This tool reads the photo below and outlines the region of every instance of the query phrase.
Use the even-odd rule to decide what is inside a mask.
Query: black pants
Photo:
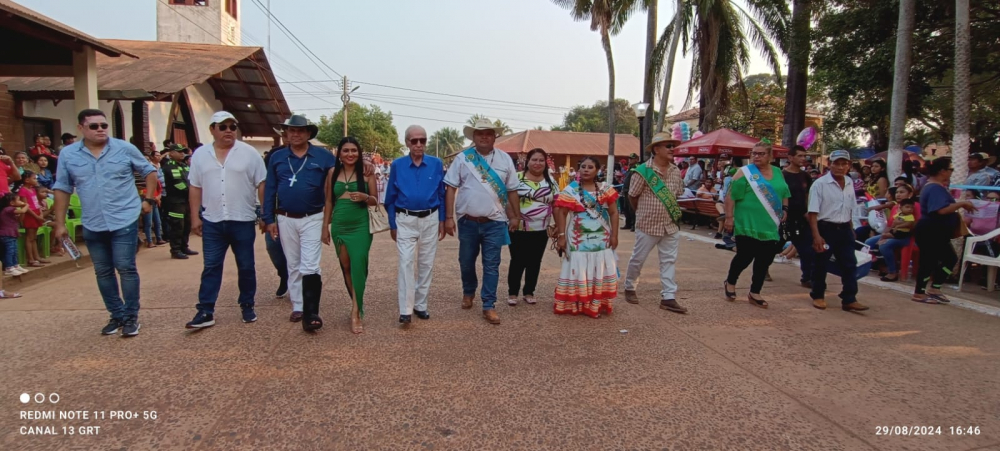
[[[920,251],[920,258],[914,294],[924,294],[929,281],[934,289],[939,289],[948,276],[952,274],[953,269],[958,260],[950,241],[952,233],[932,227],[920,227],[919,222],[915,232],[915,242]]]
[[[526,296],[533,296],[536,287],[541,265],[541,261],[548,243],[548,236],[546,231],[518,231],[510,233],[511,242],[509,249],[511,257],[508,273],[508,296],[517,296],[521,285],[521,279],[523,273],[525,281],[522,293]]]
[[[763,241],[745,236],[736,236],[736,254],[731,262],[727,279],[728,284],[735,286],[741,273],[753,262],[752,280],[750,292],[754,294],[760,294],[769,268],[780,247],[780,243],[776,241]]]
[[[191,232],[190,211],[188,203],[179,201],[166,204],[166,208],[167,214],[164,222],[169,224],[168,234],[170,243],[170,248],[172,253],[179,253],[188,248],[189,236]]]
[[[816,254],[813,266],[812,290],[810,295],[812,299],[824,299],[826,288],[826,279],[830,258],[835,257],[841,275],[842,289],[840,296],[843,306],[855,302],[858,291],[858,284],[855,275],[857,264],[855,235],[850,222],[841,224],[819,221],[818,228],[821,236],[829,248],[826,252]]]

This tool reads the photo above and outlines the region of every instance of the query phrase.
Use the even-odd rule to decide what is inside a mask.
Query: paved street
[[[323,315],[327,326],[316,336],[287,321],[289,303],[272,298],[278,280],[258,239],[258,323],[241,324],[236,303],[236,270],[230,255],[215,327],[192,334],[183,327],[194,313],[202,257],[183,262],[170,260],[164,248],[139,253],[142,290],[141,334],[137,338],[103,337],[98,332],[107,320],[90,267],[22,288],[23,299],[0,301],[0,448],[7,450],[101,449],[233,450],[238,449],[464,449],[947,450],[1000,449],[1000,319],[955,307],[916,304],[903,294],[862,285],[861,301],[873,308],[864,314],[814,310],[791,265],[775,265],[764,291],[770,310],[753,309],[745,300],[750,270],[739,283],[740,302],[724,302],[719,288],[732,254],[702,242],[682,240],[678,279],[682,292],[679,301],[692,312],[684,317],[659,309],[655,255],[645,265],[638,306],[626,304],[620,295],[613,315],[597,319],[554,316],[550,301],[512,307],[505,305],[507,254],[501,269],[499,327],[484,323],[478,309],[461,311],[456,239],[450,237],[439,246],[430,303],[431,318],[403,331],[396,325],[396,252],[388,234],[381,234],[374,243],[364,335],[349,333],[349,304],[332,248],[325,250]],[[91,412],[90,420],[21,420],[22,410]],[[940,435],[905,436],[877,434],[879,426],[940,426]],[[552,294],[559,262],[554,253],[546,253],[538,294]],[[20,402],[21,393],[58,394],[59,404]],[[626,266],[632,243],[632,233],[621,233],[620,266]],[[100,426],[97,436],[67,435],[62,427]],[[22,427],[48,428],[57,436],[22,435]],[[979,435],[957,435],[950,427],[978,427]],[[112,410],[138,413],[136,419],[110,419]],[[828,301],[838,307],[834,284]],[[105,419],[93,419],[93,411],[105,412]],[[153,410],[157,419],[142,419]]]

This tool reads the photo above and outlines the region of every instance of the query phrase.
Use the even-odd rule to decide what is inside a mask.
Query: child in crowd
[[[893,226],[882,235],[882,239],[878,241],[879,246],[885,243],[891,238],[896,239],[909,239],[911,236],[911,231],[916,222],[914,214],[915,202],[911,197],[900,201],[898,211],[896,215],[893,219]]]
[[[2,244],[3,250],[1,254],[5,275],[19,276],[29,271],[19,266],[18,257],[19,216],[25,213],[27,209],[25,204],[13,193],[6,193],[0,199],[0,244]]]
[[[41,267],[51,262],[41,259],[38,248],[37,239],[37,234],[38,228],[43,226],[45,221],[42,216],[42,208],[38,198],[37,189],[38,183],[36,174],[30,170],[26,170],[22,176],[22,182],[23,184],[17,192],[18,195],[27,206],[27,210],[24,215],[22,222],[26,234],[25,239],[25,246],[26,258],[30,267]]]

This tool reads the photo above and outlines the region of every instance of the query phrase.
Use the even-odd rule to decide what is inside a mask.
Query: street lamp
[[[639,128],[640,150],[639,155],[640,159],[640,163],[645,161],[644,152],[644,145],[643,141],[644,135],[644,120],[649,104],[640,102],[632,105],[632,107],[639,123]]]

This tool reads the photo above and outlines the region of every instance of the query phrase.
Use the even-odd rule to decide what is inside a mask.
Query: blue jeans
[[[904,248],[910,244],[912,238],[906,238],[900,239],[894,238],[890,238],[884,243],[877,247],[886,264],[888,274],[898,274],[898,266],[895,255],[895,251]],[[881,236],[877,236],[866,240],[865,244],[872,248],[876,247],[877,243],[881,238]]]
[[[478,283],[476,271],[476,259],[482,249],[483,283],[480,294],[483,304],[483,310],[490,310],[494,308],[499,278],[499,267],[501,260],[501,250],[505,242],[507,222],[491,221],[482,224],[463,218],[458,219],[459,257],[463,290],[463,296],[474,296]]]
[[[135,258],[137,246],[137,221],[120,230],[95,232],[83,227],[83,237],[90,253],[96,276],[98,287],[106,307],[112,318],[122,320],[128,317],[137,317],[140,307],[140,281],[136,266]],[[121,277],[121,296],[119,292],[119,286],[115,271]]]
[[[288,277],[288,271],[287,262],[280,240],[276,240],[272,239],[270,234],[266,233],[264,234],[267,252],[272,263],[276,269],[281,280],[287,281]]]
[[[16,237],[0,236],[0,243],[3,247],[2,256],[3,269],[11,268],[19,265],[18,256],[18,238]]]
[[[231,246],[237,264],[239,293],[238,302],[241,307],[253,307],[256,290],[256,279],[254,257],[254,243],[257,232],[254,221],[233,221],[211,222],[203,219],[203,240],[204,268],[201,277],[197,308],[199,312],[214,314],[215,305],[221,288],[223,273],[223,267],[227,249]]]
[[[159,208],[154,206],[151,210],[151,213],[143,215],[143,219],[144,231],[147,243],[153,242],[151,232],[155,232],[156,241],[162,241],[162,227],[160,217]]]

